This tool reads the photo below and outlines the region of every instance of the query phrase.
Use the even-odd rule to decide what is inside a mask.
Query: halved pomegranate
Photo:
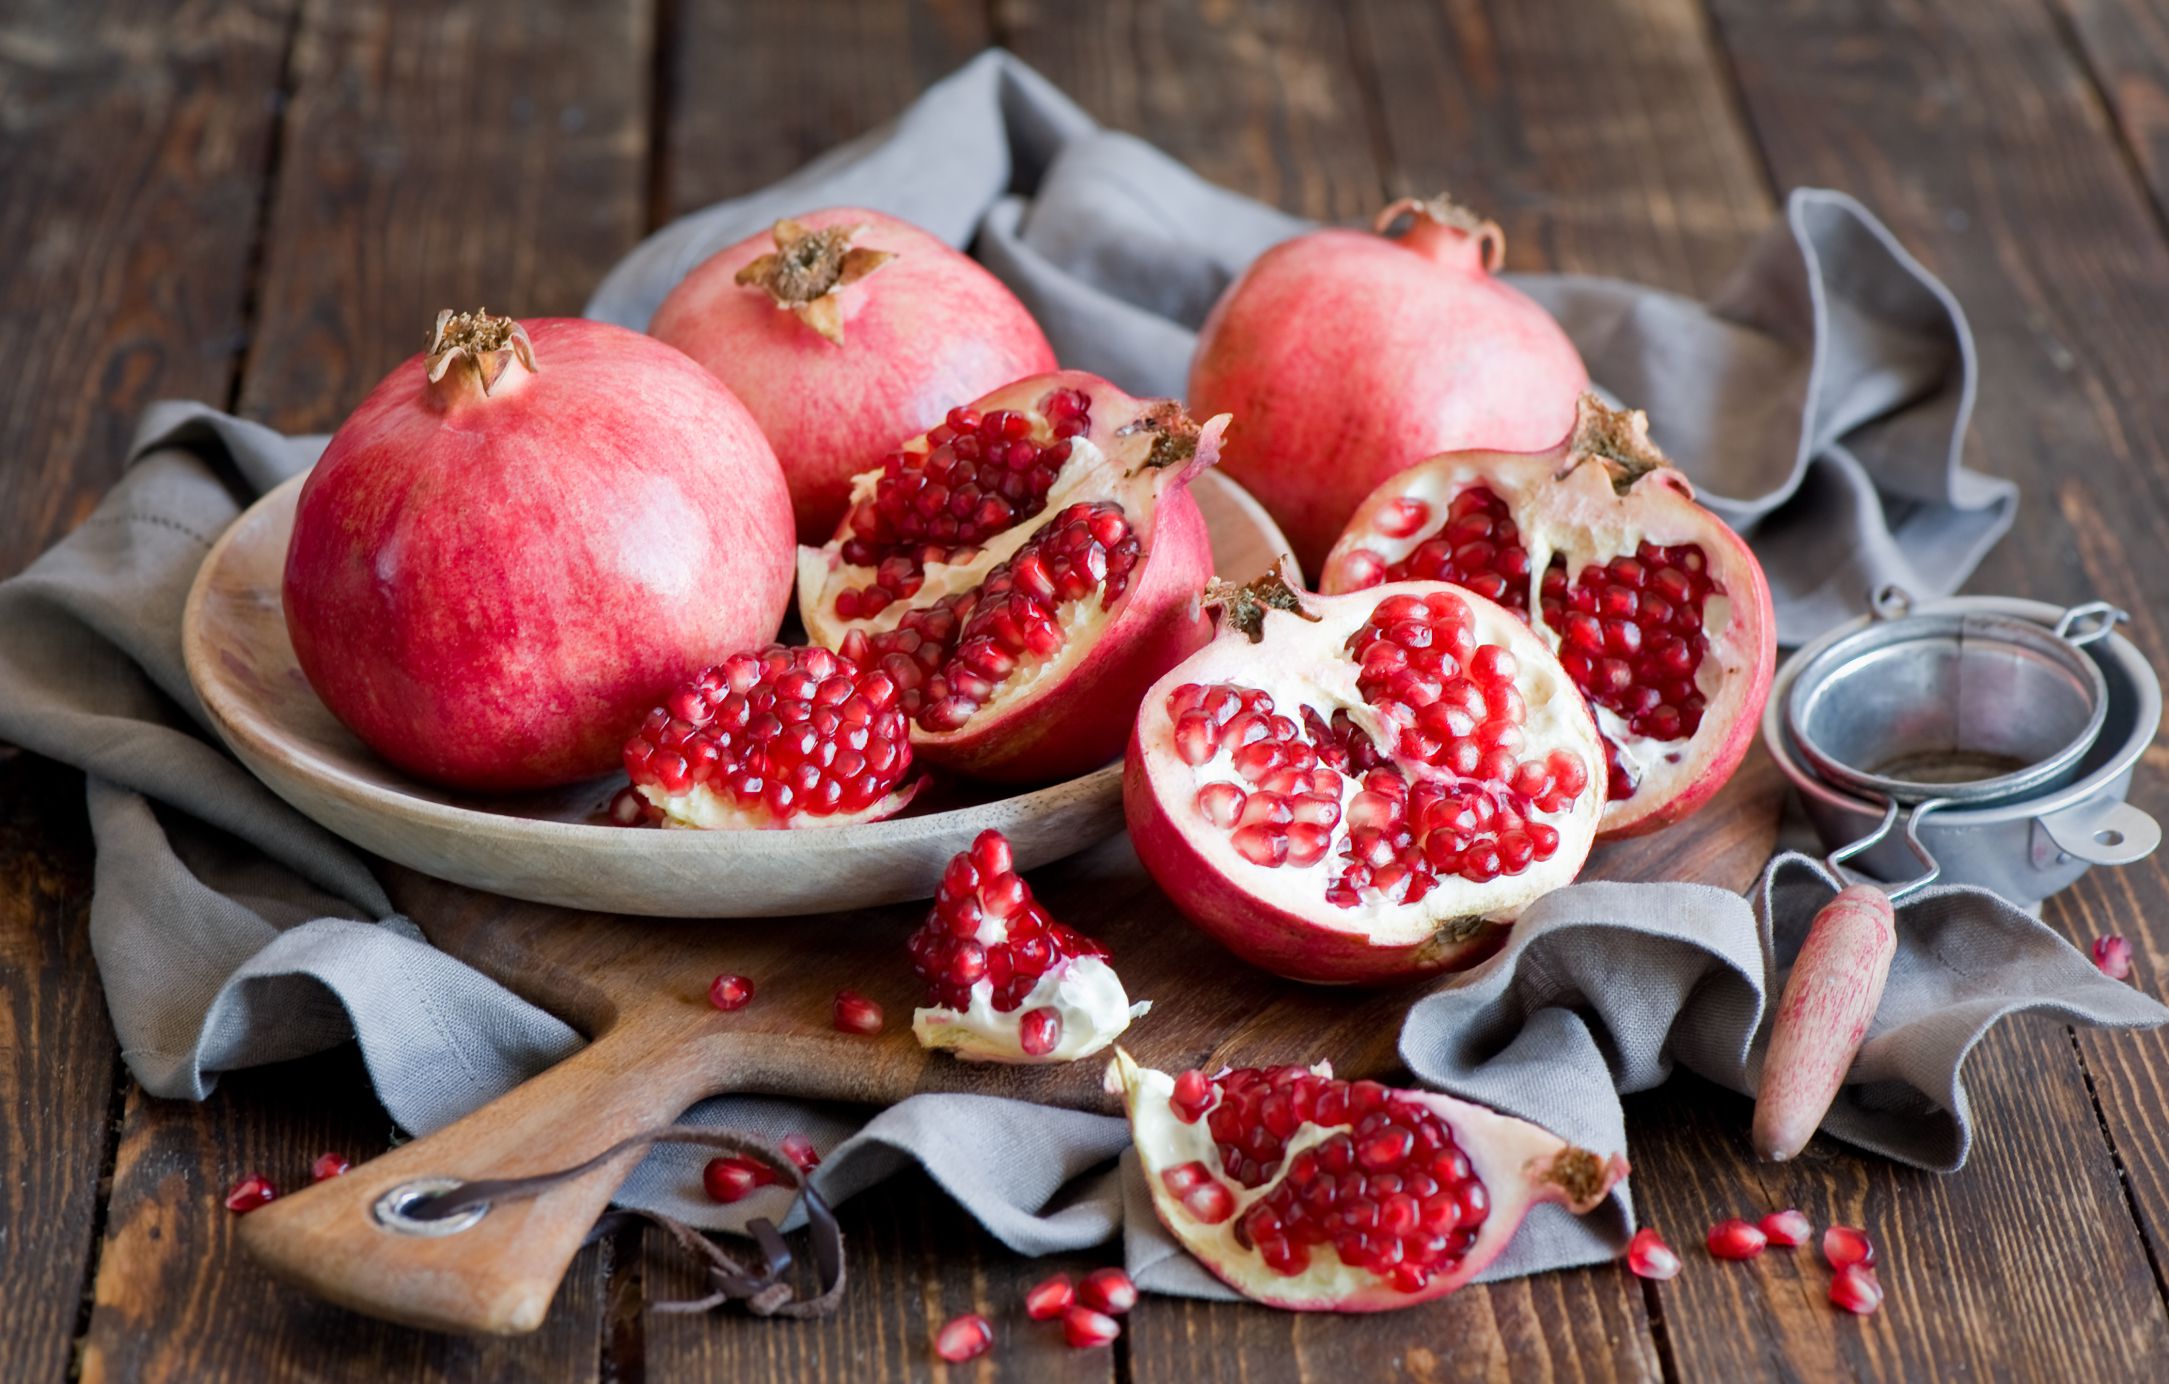
[[[1119,1047],[1109,1075],[1125,1099],[1137,1151],[1158,1217],[1187,1250],[1237,1292],[1270,1305],[1297,1310],[1377,1311],[1405,1307],[1444,1296],[1474,1277],[1501,1253],[1531,1206],[1551,1201],[1585,1215],[1629,1172],[1625,1158],[1577,1148],[1537,1125],[1441,1094],[1334,1079],[1327,1064],[1230,1070],[1209,1079],[1204,1109],[1175,1103],[1176,1078],[1139,1066]]]
[[[1611,409],[1593,394],[1583,395],[1573,431],[1547,452],[1454,452],[1423,461],[1386,481],[1363,503],[1326,561],[1320,587],[1327,592],[1350,592],[1409,579],[1449,581],[1484,595],[1533,622],[1595,711],[1609,760],[1609,795],[1601,832],[1608,838],[1648,831],[1684,818],[1713,796],[1737,767],[1751,745],[1775,667],[1775,622],[1767,580],[1747,544],[1717,516],[1694,501],[1692,486],[1649,440],[1644,413]]]
[[[809,635],[864,666],[883,669],[897,684],[916,750],[927,762],[967,775],[1003,781],[1054,780],[1091,770],[1119,754],[1143,689],[1210,635],[1196,600],[1212,569],[1207,529],[1185,486],[1218,458],[1225,417],[1198,426],[1172,401],[1135,399],[1093,375],[1066,371],[1023,380],[949,413],[944,424],[907,443],[853,480],[851,508],[827,547],[800,549],[799,606]]]
[[[920,784],[904,784],[912,757],[895,685],[885,673],[856,666],[827,649],[773,645],[757,654],[739,653],[689,679],[647,717],[624,747],[624,764],[635,790],[661,812],[667,825],[706,828],[760,828],[837,825],[882,819],[903,809]]]
[[[914,969],[927,984],[929,1004],[914,1012],[913,1031],[923,1047],[948,1050],[966,1060],[1017,1063],[1049,1063],[1075,1060],[1101,1051],[1151,1006],[1142,1002],[1133,1006],[1101,943],[1050,918],[1014,867],[1010,844],[998,831],[987,830],[947,865],[930,914],[908,943]]]
[[[1309,595],[1289,585],[1290,570],[1238,588],[1217,587],[1208,599],[1220,612],[1219,636],[1150,689],[1138,716],[1125,770],[1125,814],[1140,859],[1183,912],[1241,956],[1285,976],[1324,983],[1377,981],[1468,966],[1494,951],[1506,925],[1539,896],[1572,880],[1591,847],[1603,804],[1602,748],[1592,718],[1556,660],[1520,620],[1491,602],[1438,582],[1406,582],[1342,598]]]

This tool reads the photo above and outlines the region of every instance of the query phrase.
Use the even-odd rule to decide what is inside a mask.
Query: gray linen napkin
[[[161,405],[146,415],[127,475],[86,523],[0,590],[0,737],[86,769],[99,860],[90,926],[129,1067],[154,1094],[202,1099],[220,1071],[314,1051],[354,1036],[392,1118],[418,1134],[439,1127],[578,1047],[571,1029],[418,940],[353,851],[282,805],[211,743],[178,656],[180,604],[208,543],[250,498],[313,461],[322,439],[291,439],[194,405]],[[1749,526],[1774,578],[1787,637],[1799,639],[1852,610],[1869,583],[1895,579],[1924,594],[1950,591],[2011,521],[2013,490],[1955,462],[1973,385],[1970,345],[1954,303],[1855,202],[1801,191],[1719,301],[1709,306],[1600,279],[1532,277],[1522,282],[1563,318],[1603,383],[1656,412],[1658,432],[1726,514]],[[1026,297],[1066,360],[1144,391],[1179,393],[1193,325],[1243,262],[1303,224],[1201,181],[1138,140],[1103,132],[1029,68],[991,52],[932,89],[897,121],[767,190],[669,226],[610,274],[590,310],[637,326],[681,273],[709,250],[797,209],[853,201],[903,215],[974,251]],[[1750,1086],[1763,1001],[1825,887],[1782,860],[1758,900],[1780,941],[1741,897],[1688,885],[1579,885],[1544,900],[1498,959],[1411,1010],[1402,1052],[1424,1078],[1607,1148],[1624,1144],[1615,1091],[1656,1084],[1676,1060],[1736,1089]],[[876,1114],[752,1098],[704,1102],[689,1118],[767,1133],[806,1132],[827,1154],[818,1182],[840,1200],[915,1160],[1002,1241],[1027,1254],[1082,1248],[1123,1233],[1140,1283],[1165,1292],[1221,1291],[1158,1230],[1136,1179],[1105,1169],[1126,1141],[1121,1121],[985,1098],[927,1096]],[[2002,1013],[2042,1006],[2068,1022],[2158,1023],[2161,1008],[2100,976],[2054,935],[1990,897],[1940,890],[1907,907],[1883,1020],[1830,1127],[1845,1139],[1928,1167],[1956,1167],[1970,1137],[1960,1067],[1969,1044]],[[1583,1222],[1539,1214],[1491,1276],[1593,1261],[1617,1252],[1630,1216],[1626,1198]],[[776,1210],[758,1197],[721,1209],[699,1197],[697,1154],[664,1148],[637,1168],[621,1199],[715,1227]]]

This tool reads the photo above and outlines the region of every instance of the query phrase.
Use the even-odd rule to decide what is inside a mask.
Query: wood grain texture
[[[2067,22],[2113,120],[2123,146],[2145,180],[2158,214],[2169,227],[2169,11],[2150,0],[2054,0]]]
[[[1281,0],[1228,3],[1224,0],[1118,0],[1080,5],[1063,0],[994,0],[998,38],[1103,122],[1149,140],[1203,176],[1296,213],[1327,220],[1368,220],[1386,201],[1384,176],[1372,134],[1367,84],[1354,62],[1342,7]]]

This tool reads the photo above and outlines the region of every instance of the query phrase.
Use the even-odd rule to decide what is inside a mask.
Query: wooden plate
[[[795,915],[929,897],[945,862],[985,828],[1001,829],[1026,867],[1064,857],[1121,829],[1119,762],[1074,780],[1004,798],[972,798],[967,790],[944,789],[937,807],[885,822],[807,830],[724,832],[623,829],[598,820],[601,809],[621,780],[606,779],[537,795],[485,796],[447,790],[413,779],[376,757],[328,711],[300,672],[285,625],[280,590],[300,476],[264,496],[224,533],[203,564],[186,605],[182,642],[188,675],[218,734],[240,760],[282,798],[338,836],[423,873],[498,894],[574,908],[667,917]],[[1208,471],[1191,487],[1210,528],[1217,569],[1254,575],[1287,549],[1285,540],[1261,507],[1235,484]]]

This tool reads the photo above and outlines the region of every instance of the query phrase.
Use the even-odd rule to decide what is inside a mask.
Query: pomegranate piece
[[[827,547],[800,551],[800,616],[814,640],[893,680],[916,753],[928,764],[981,778],[1015,782],[1063,779],[1098,767],[1118,754],[1145,687],[1208,637],[1195,597],[1211,574],[1210,542],[1187,484],[1218,458],[1225,417],[1196,425],[1171,401],[1134,399],[1093,375],[1065,372],[1026,378],[949,412],[938,426],[898,447],[853,480],[849,508]]]
[[[321,1182],[343,1175],[351,1169],[351,1163],[344,1155],[335,1151],[328,1151],[318,1155],[311,1165],[311,1182]]]
[[[1641,1278],[1660,1281],[1672,1279],[1681,1271],[1682,1263],[1678,1255],[1653,1228],[1643,1227],[1637,1231],[1630,1241],[1626,1255],[1626,1261],[1631,1271]]]
[[[935,1351],[945,1361],[959,1363],[973,1359],[985,1353],[992,1346],[993,1336],[990,1324],[980,1314],[964,1314],[952,1319],[941,1328],[936,1338]]]
[[[1072,1305],[1063,1316],[1065,1340],[1073,1348],[1092,1348],[1110,1345],[1121,1333],[1120,1325],[1114,1318],[1086,1306]]]
[[[284,572],[283,605],[297,661],[323,703],[379,755],[411,774],[459,788],[501,792],[575,782],[609,771],[628,730],[681,676],[722,652],[771,640],[788,605],[793,566],[789,498],[771,448],[740,401],[685,356],[645,335],[591,320],[440,313],[428,351],[397,366],[337,430],[300,492]]]
[[[1462,451],[1422,461],[1382,483],[1356,512],[1323,567],[1321,589],[1341,593],[1401,580],[1447,580],[1499,602],[1530,622],[1590,704],[1606,739],[1609,799],[1602,831],[1607,838],[1649,831],[1685,817],[1709,800],[1738,767],[1753,740],[1775,667],[1775,622],[1767,580],[1745,541],[1693,498],[1692,487],[1649,441],[1643,413],[1613,410],[1587,394],[1565,439],[1542,451]]]
[[[927,986],[928,1004],[914,1011],[913,1030],[921,1045],[969,1060],[1015,1063],[1070,1061],[1104,1050],[1148,1004],[1132,1005],[1101,943],[1051,919],[1016,870],[1010,844],[998,831],[987,830],[946,866],[930,915],[907,942],[913,969]]]
[[[1877,885],[1853,885],[1842,890],[1816,914],[1792,966],[1775,1012],[1758,1087],[1752,1130],[1752,1143],[1760,1157],[1781,1162],[1799,1153],[1820,1125],[1851,1066],[1880,1001],[1896,946],[1894,911],[1889,896]]]
[[[1285,1308],[1366,1311],[1402,1307],[1444,1295],[1474,1277],[1503,1249],[1531,1205],[1557,1202],[1580,1214],[1592,1210],[1627,1172],[1626,1161],[1574,1148],[1538,1126],[1445,1095],[1334,1079],[1325,1066],[1234,1069],[1215,1078],[1218,1098],[1204,1119],[1185,1123],[1171,1107],[1172,1077],[1137,1065],[1118,1047],[1110,1080],[1120,1084],[1155,1209],[1171,1233],[1208,1268],[1244,1296]]]
[[[2094,940],[2090,949],[2093,962],[2104,975],[2119,981],[2128,979],[2132,968],[2132,950],[2128,941],[2119,934],[2109,934]]]
[[[1876,1254],[1872,1242],[1864,1232],[1856,1228],[1844,1226],[1832,1226],[1825,1230],[1822,1240],[1822,1248],[1825,1259],[1833,1268],[1841,1268],[1851,1265],[1873,1266],[1876,1262]]]
[[[1795,1247],[1809,1242],[1813,1237],[1813,1226],[1805,1214],[1796,1209],[1786,1209],[1763,1216],[1758,1227],[1770,1243],[1784,1247]]]
[[[1056,366],[1054,353],[1028,311],[992,273],[921,228],[874,211],[847,207],[805,212],[723,249],[693,269],[658,307],[648,330],[716,374],[744,403],[771,442],[789,486],[800,542],[822,543],[847,509],[853,476],[895,441],[935,423],[950,402]]]
[[[1057,1274],[1034,1285],[1026,1292],[1025,1301],[1027,1315],[1034,1321],[1052,1320],[1065,1314],[1075,1299],[1072,1283],[1066,1275]]]
[[[1139,856],[1161,887],[1190,918],[1248,961],[1295,979],[1362,983],[1465,967],[1494,952],[1508,924],[1539,896],[1572,880],[1589,851],[1603,810],[1601,745],[1586,706],[1542,642],[1506,610],[1467,592],[1434,583],[1401,583],[1340,598],[1302,594],[1281,573],[1213,592],[1221,628],[1213,642],[1153,686],[1139,715],[1125,769],[1125,814]]]
[[[1759,1256],[1766,1247],[1768,1240],[1763,1230],[1751,1223],[1737,1218],[1729,1218],[1713,1225],[1706,1236],[1706,1246],[1711,1256],[1728,1260],[1744,1260]]]
[[[879,1033],[884,1025],[884,1010],[880,1004],[857,992],[846,989],[838,992],[834,999],[832,1021],[836,1031],[871,1035]]]
[[[1837,1269],[1833,1275],[1828,1297],[1833,1305],[1857,1315],[1870,1315],[1878,1310],[1883,1300],[1883,1291],[1874,1270],[1865,1264],[1848,1264]]]
[[[759,1188],[775,1184],[780,1179],[775,1171],[759,1161],[739,1155],[727,1155],[710,1159],[703,1168],[703,1187],[710,1199],[722,1204],[735,1203]]]
[[[1137,1303],[1138,1291],[1125,1270],[1110,1267],[1096,1270],[1086,1276],[1077,1290],[1077,1300],[1087,1307],[1115,1316],[1127,1313]]]
[[[709,828],[828,826],[882,819],[902,809],[918,786],[903,784],[913,758],[896,686],[884,672],[860,668],[826,649],[773,645],[757,653],[738,653],[696,675],[650,712],[623,749],[623,763],[635,789],[675,825]]]
[[[1543,308],[1493,276],[1504,253],[1499,226],[1441,199],[1397,201],[1380,212],[1373,233],[1331,228],[1295,238],[1264,252],[1227,291],[1204,324],[1191,370],[1188,397],[1195,407],[1241,419],[1228,450],[1229,471],[1264,504],[1285,531],[1306,571],[1315,573],[1343,523],[1372,488],[1409,463],[1438,452],[1476,446],[1518,449],[1543,448],[1569,426],[1588,375],[1572,344]]]
[[[721,1011],[734,1011],[743,1008],[751,1002],[755,993],[754,983],[749,977],[725,973],[717,976],[709,987],[708,996],[711,1005]]]
[[[236,1181],[225,1196],[223,1204],[228,1211],[237,1214],[245,1214],[276,1199],[278,1194],[274,1185],[263,1175],[251,1173]]]
[[[821,1157],[811,1140],[802,1134],[792,1133],[781,1140],[780,1145],[783,1152],[802,1173],[811,1173],[821,1164]]]

